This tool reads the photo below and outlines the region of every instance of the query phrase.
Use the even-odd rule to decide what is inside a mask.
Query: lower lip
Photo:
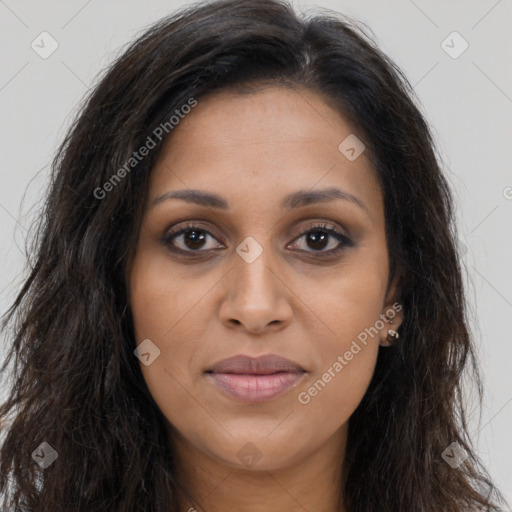
[[[304,372],[286,372],[274,374],[264,375],[213,373],[208,374],[220,390],[229,396],[244,402],[264,402],[284,393],[298,384],[305,374]]]

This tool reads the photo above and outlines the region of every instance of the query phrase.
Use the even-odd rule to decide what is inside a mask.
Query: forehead
[[[179,152],[177,146],[189,149],[193,147],[220,146],[228,140],[246,145],[262,143],[270,144],[284,142],[321,144],[336,149],[340,141],[353,132],[353,128],[339,113],[329,106],[321,96],[309,90],[301,88],[288,88],[275,86],[243,94],[227,91],[218,92],[198,100],[198,104],[189,115],[180,120],[179,124],[173,131],[166,145],[167,150],[171,146],[176,156]]]
[[[197,106],[179,122],[166,142],[152,173],[149,199],[168,190],[188,188],[210,190],[225,196],[226,190],[241,199],[256,196],[268,202],[294,190],[339,186],[369,202],[375,201],[378,185],[373,168],[364,152],[351,162],[340,149],[340,144],[349,137],[354,137],[354,129],[339,113],[328,105],[321,96],[309,90],[278,87],[269,87],[253,93],[242,94],[223,91],[198,100]]]

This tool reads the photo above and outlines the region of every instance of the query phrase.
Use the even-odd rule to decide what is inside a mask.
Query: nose
[[[220,310],[220,320],[226,327],[238,329],[253,334],[261,334],[279,331],[290,323],[293,311],[289,299],[293,295],[283,272],[272,257],[270,248],[264,248],[262,252],[254,261],[248,262],[237,254],[234,254],[234,265],[231,270],[226,276],[227,286]]]

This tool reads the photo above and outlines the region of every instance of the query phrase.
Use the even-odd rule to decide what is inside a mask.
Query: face
[[[253,467],[266,470],[281,468],[313,455],[326,446],[338,446],[346,434],[349,418],[365,394],[374,370],[379,344],[384,344],[388,328],[397,329],[401,317],[392,292],[387,295],[388,262],[383,201],[375,174],[364,151],[357,157],[341,143],[354,132],[351,126],[315,92],[274,87],[250,94],[218,93],[202,100],[173,130],[152,172],[148,200],[129,277],[130,299],[138,345],[144,340],[146,357],[141,367],[147,386],[170,426],[171,439],[180,438],[191,450],[232,467]],[[256,358],[271,354],[285,358],[297,366],[273,375],[224,368],[214,367],[220,361],[240,354]],[[219,197],[198,199],[191,190]],[[394,317],[391,326],[383,316]]]

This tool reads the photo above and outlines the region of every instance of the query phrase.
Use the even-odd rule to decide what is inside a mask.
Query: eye
[[[187,224],[176,232],[172,232],[164,236],[162,241],[171,250],[175,252],[207,252],[210,250],[225,247],[221,244],[210,244],[210,248],[207,243],[208,238],[215,240],[215,237],[207,230],[197,225],[191,224]]]
[[[326,256],[334,254],[342,250],[347,247],[353,246],[352,241],[345,235],[332,226],[324,224],[317,224],[302,232],[299,237],[296,238],[292,246],[297,246],[297,241],[305,237],[305,245],[313,249],[311,250],[304,249],[305,252],[317,252],[322,256]],[[331,246],[330,250],[325,250],[325,248]]]

